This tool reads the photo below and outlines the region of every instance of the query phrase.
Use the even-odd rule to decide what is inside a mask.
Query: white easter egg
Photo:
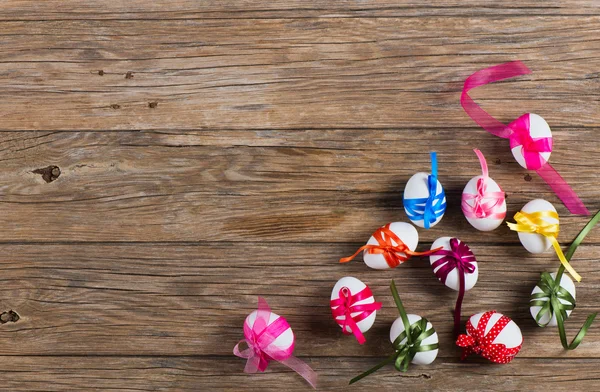
[[[522,344],[523,340],[522,334],[520,329],[512,319],[511,320],[498,335],[491,344],[504,344],[508,349],[520,346]],[[486,326],[485,333],[486,335],[503,315],[500,313],[494,313],[490,318]],[[474,328],[476,329],[481,316],[485,313],[479,313],[470,317],[470,321]]]
[[[404,222],[392,222],[389,228],[411,251],[415,250],[418,244],[418,232],[412,225]],[[363,253],[363,259],[366,265],[374,269],[387,269],[391,268],[387,263],[383,255],[381,254],[369,254],[366,249]],[[367,243],[369,245],[377,245],[380,243],[372,235]],[[391,240],[393,245],[398,245],[395,241]],[[398,253],[401,255],[406,255],[403,253]]]
[[[549,249],[552,245],[551,241],[546,237],[540,234],[534,233],[526,233],[518,232],[518,236],[520,241],[527,251],[534,254],[542,253]],[[536,199],[529,202],[523,207],[521,211],[527,213],[532,213],[544,211],[551,211],[556,212],[555,207],[550,203],[542,199]],[[559,220],[549,217],[543,217],[542,219],[547,222],[553,224],[558,224]]]
[[[291,328],[285,319],[284,320],[288,327],[269,345],[273,345],[282,350],[286,350],[292,348],[289,352],[293,351],[293,347],[295,342],[294,334]],[[255,310],[246,317],[245,322],[251,329],[253,327],[256,320],[257,314],[258,311]],[[269,316],[268,325],[270,325],[282,316],[280,316],[274,313],[270,312]]]
[[[429,198],[429,192],[428,181],[429,173],[420,172],[413,175],[406,184],[404,192],[404,199],[412,199]],[[419,227],[424,228],[424,220],[420,219],[414,220],[409,218],[412,223]],[[431,227],[435,226],[442,218],[445,212],[441,210],[441,215],[429,226]],[[436,194],[442,193],[443,188],[438,179],[436,190]],[[442,203],[446,203],[446,199],[444,196]],[[405,211],[409,216],[409,214],[405,206]]]
[[[331,300],[335,300],[340,298],[339,291],[346,286],[352,296],[360,292],[367,287],[363,282],[356,278],[352,277],[342,277],[335,285],[331,294]],[[376,311],[373,311],[368,317],[356,323],[360,331],[364,333],[372,327],[376,317]],[[372,295],[371,296],[362,300],[355,302],[356,305],[373,303],[376,301]],[[343,323],[345,319],[345,315],[341,315],[336,318],[336,322],[342,327]],[[355,317],[362,312],[351,313],[351,317]],[[346,326],[346,331],[349,333],[353,332],[350,327]],[[335,309],[340,306],[332,306],[331,309]]]
[[[575,300],[576,297],[576,291],[574,283],[571,279],[567,274],[563,274],[560,282],[560,286],[570,293]],[[550,320],[550,315],[547,313],[542,316],[540,320],[540,324],[547,324],[547,326],[557,326],[556,314],[552,311],[552,317]],[[533,318],[535,319],[541,309],[541,306],[530,306],[530,312]],[[532,294],[542,293],[542,290],[536,285],[532,292]],[[538,299],[541,301],[547,301],[550,299],[547,297]],[[568,304],[567,301],[559,298],[559,301],[564,304]],[[571,314],[572,310],[566,310],[567,317]],[[556,277],[556,273],[550,273],[553,279]]]
[[[495,208],[496,213],[502,214],[502,218],[488,217],[483,217],[481,218],[465,216],[468,222],[476,229],[482,231],[491,231],[500,226],[506,215],[507,206],[505,199],[500,205]],[[463,191],[463,195],[466,194],[477,195],[477,182],[482,177],[481,175],[472,178],[465,187]],[[496,182],[492,178],[488,177],[486,180],[486,186],[487,184],[486,192],[502,192],[502,190]],[[492,198],[483,198],[482,203],[494,202],[496,200]],[[470,206],[474,206],[474,200],[473,199],[466,201]]]
[[[532,113],[527,113],[522,116],[529,116],[529,133],[532,138],[541,138],[543,137],[552,138],[551,130],[547,122],[540,116],[536,114]],[[515,146],[511,151],[516,161],[524,168],[528,169],[525,160],[522,149],[522,146]],[[547,162],[549,160],[551,153],[549,152],[542,152],[538,154],[540,154],[544,162]],[[515,122],[519,120],[517,119]]]
[[[449,272],[444,285],[454,290],[458,291],[460,283],[459,280],[459,273],[456,268]],[[475,271],[472,273],[465,273],[465,291],[472,289],[476,283],[478,279],[478,263],[476,262],[471,263],[475,266]],[[446,250],[451,250],[450,241],[451,237],[441,237],[434,241],[431,247],[432,250],[441,247]],[[432,264],[444,256],[432,255],[430,258],[430,264]],[[434,273],[442,267],[443,266],[439,266],[434,269]],[[459,243],[461,242],[459,239]]]
[[[418,365],[427,365],[432,363],[436,358],[438,354],[438,349],[427,351],[419,352],[415,355],[411,363]],[[390,341],[393,343],[398,336],[405,330],[401,317],[398,317],[391,326],[390,333]],[[435,344],[439,342],[437,333],[435,331],[433,334],[422,341],[421,345],[426,345]],[[422,319],[420,316],[413,314],[406,314],[410,325]],[[427,330],[433,327],[429,320],[426,325]],[[405,343],[407,339],[405,337],[400,343]]]

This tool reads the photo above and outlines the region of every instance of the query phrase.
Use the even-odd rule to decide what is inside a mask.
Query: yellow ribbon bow
[[[553,211],[543,211],[533,213],[517,212],[514,217],[517,223],[506,222],[510,229],[518,232],[539,234],[544,236],[550,240],[560,261],[565,268],[576,281],[581,281],[581,277],[573,268],[565,257],[557,240],[559,229],[559,224],[554,224],[546,222],[543,218],[547,217],[558,220],[558,214]]]

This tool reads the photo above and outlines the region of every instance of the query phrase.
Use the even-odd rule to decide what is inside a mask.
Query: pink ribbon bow
[[[456,302],[454,314],[454,332],[456,337],[460,330],[460,322],[462,302],[465,294],[465,275],[470,274],[475,272],[476,268],[473,263],[476,262],[476,258],[468,246],[464,242],[460,242],[457,238],[450,238],[450,250],[441,249],[432,254],[434,256],[438,255],[443,256],[432,264],[436,276],[441,282],[445,284],[448,274],[455,269],[457,270],[459,279],[459,295]]]
[[[285,318],[280,316],[270,324],[268,323],[271,313],[271,311],[266,301],[262,297],[258,297],[258,307],[254,324],[251,328],[246,321],[244,324],[244,333],[245,339],[242,340],[234,347],[233,352],[236,356],[247,359],[244,372],[249,373],[264,372],[272,359],[290,368],[299,374],[314,388],[316,388],[317,377],[315,372],[305,363],[292,355],[294,348],[294,342],[286,349],[280,348],[273,344],[276,339],[290,327]],[[249,347],[242,351],[238,347],[245,342]]]
[[[508,348],[503,344],[494,344],[493,342],[504,328],[511,320],[507,317],[503,315],[495,324],[486,335],[485,331],[489,320],[496,311],[490,311],[483,314],[480,319],[476,328],[472,325],[470,319],[467,323],[467,329],[468,335],[462,334],[458,337],[456,344],[463,349],[461,360],[464,360],[469,354],[478,354],[495,363],[504,364],[511,362],[520,350],[522,345],[512,348]]]
[[[589,215],[590,213],[577,195],[561,176],[548,162],[544,162],[539,153],[544,152],[550,152],[553,144],[546,138],[539,138],[533,139],[529,134],[529,115],[523,116],[507,126],[493,117],[475,103],[468,93],[471,89],[501,80],[532,73],[521,61],[513,61],[480,70],[474,73],[465,80],[460,102],[466,113],[485,130],[498,137],[510,139],[511,149],[519,145],[523,146],[523,155],[528,169],[535,170],[550,187],[561,200],[571,213],[581,215]]]
[[[342,287],[339,292],[339,298],[330,301],[333,318],[337,321],[339,316],[344,316],[341,326],[343,333],[348,335],[353,333],[360,345],[367,341],[357,325],[357,323],[367,318],[375,311],[381,309],[382,303],[376,302],[357,305],[357,302],[373,297],[371,290],[367,287],[353,295],[347,287]],[[346,326],[350,328],[352,332],[347,332]],[[354,313],[359,313],[354,316],[351,315]]]
[[[549,137],[532,138],[530,132],[530,114],[525,114],[508,125],[515,132],[509,137],[510,147],[512,149],[521,145],[522,149],[522,154],[528,170],[538,170],[547,163],[540,154],[544,152],[552,152],[553,138]]]
[[[476,187],[477,187],[477,193],[473,194],[463,193],[461,207],[464,214],[470,218],[483,218],[504,219],[506,213],[500,213],[496,211],[500,208],[505,199],[505,195],[503,191],[497,192],[487,192],[487,181],[489,177],[487,164],[485,158],[479,149],[473,149],[479,159],[482,171],[482,177],[478,179]],[[483,201],[487,199],[487,203]],[[468,202],[472,200],[472,204]]]

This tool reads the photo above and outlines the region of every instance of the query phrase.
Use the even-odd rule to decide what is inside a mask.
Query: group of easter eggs
[[[401,222],[390,223],[378,229],[355,254],[339,261],[348,262],[362,252],[365,265],[374,269],[387,269],[396,267],[413,256],[428,256],[434,273],[447,287],[460,292],[455,309],[455,330],[456,344],[463,348],[463,358],[475,352],[495,363],[509,363],[519,351],[523,342],[521,331],[515,322],[502,314],[492,311],[472,315],[467,322],[465,335],[459,335],[460,325],[460,308],[465,291],[472,289],[477,282],[479,269],[475,257],[467,245],[456,238],[442,237],[434,241],[429,250],[417,253],[418,231],[413,225],[427,229],[439,223],[445,213],[446,201],[443,187],[437,177],[437,161],[435,153],[431,153],[432,165],[431,173],[420,172],[409,178],[404,191],[404,208],[412,224]],[[381,307],[366,284],[354,277],[343,277],[333,287],[330,303],[333,317],[345,334],[354,334],[361,345],[365,342],[364,334],[373,326],[377,312]],[[471,179],[464,188],[461,206],[467,220],[478,231],[491,231],[500,226],[505,218],[507,209],[504,194],[499,185],[489,176],[485,159],[479,150],[474,150],[481,164],[482,174]],[[515,216],[517,223],[507,223],[511,229],[517,231],[521,243],[530,253],[543,253],[555,244],[558,233],[558,216],[553,204],[541,199],[529,201]],[[415,349],[410,358],[413,364],[424,365],[432,363],[438,354],[438,337],[430,322],[426,321],[426,326],[417,331],[411,330],[423,317],[413,314],[402,314],[403,308],[400,304],[399,309],[401,314],[391,326],[390,339],[397,352],[405,348],[409,351],[414,345],[411,338],[429,349]],[[544,301],[550,301],[550,297],[544,297],[540,288],[536,285],[532,294],[538,293],[539,300],[531,303],[530,312],[539,325],[556,326],[556,315],[551,311],[538,317]],[[575,286],[570,277],[565,274],[561,278],[560,287],[575,298]],[[531,114],[533,121],[545,121],[538,116]],[[557,253],[564,258],[558,245]],[[514,157],[519,161],[518,150]]]

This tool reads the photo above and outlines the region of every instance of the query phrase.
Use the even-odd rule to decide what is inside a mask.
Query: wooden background
[[[593,211],[600,209],[597,172],[600,168],[600,4],[593,0],[514,1],[452,0],[419,2],[408,0],[122,1],[4,0],[0,5],[0,248],[0,389],[13,391],[116,390],[122,391],[309,390],[304,380],[275,362],[265,374],[244,375],[244,361],[232,355],[232,348],[242,336],[242,323],[260,295],[291,323],[297,336],[296,353],[320,374],[320,390],[347,390],[347,381],[389,353],[388,329],[397,315],[387,286],[395,280],[408,310],[431,319],[442,344],[436,363],[401,374],[389,366],[353,387],[398,390],[596,390],[600,373],[600,323],[595,324],[578,350],[563,352],[555,329],[538,329],[529,314],[528,297],[541,272],[559,266],[553,253],[529,255],[505,226],[491,233],[477,233],[463,218],[458,202],[465,183],[480,171],[473,147],[486,153],[492,175],[507,192],[509,217],[531,198],[544,198],[554,203],[561,216],[561,242],[566,246],[588,219],[570,215],[535,173],[530,175],[513,160],[506,141],[488,135],[467,117],[458,102],[463,80],[475,70],[509,60],[522,59],[534,73],[476,90],[472,96],[499,119],[507,122],[528,111],[542,115],[552,127],[556,146],[551,161]],[[370,270],[359,260],[342,266],[336,260],[355,251],[380,224],[406,220],[401,201],[403,186],[414,172],[428,170],[430,149],[439,153],[440,173],[450,204],[443,221],[430,231],[420,230],[422,250],[440,235],[457,236],[469,243],[481,263],[479,284],[466,295],[463,315],[494,309],[511,316],[523,329],[525,344],[518,358],[501,367],[474,358],[462,363],[451,336],[453,306],[457,294],[437,282],[426,259],[415,259],[390,272]],[[335,281],[346,274],[363,279],[385,305],[363,347],[341,332],[330,316],[328,300]],[[574,265],[584,278],[577,291],[578,307],[567,324],[570,338],[590,312],[598,310],[600,233],[597,228],[576,254]]]

